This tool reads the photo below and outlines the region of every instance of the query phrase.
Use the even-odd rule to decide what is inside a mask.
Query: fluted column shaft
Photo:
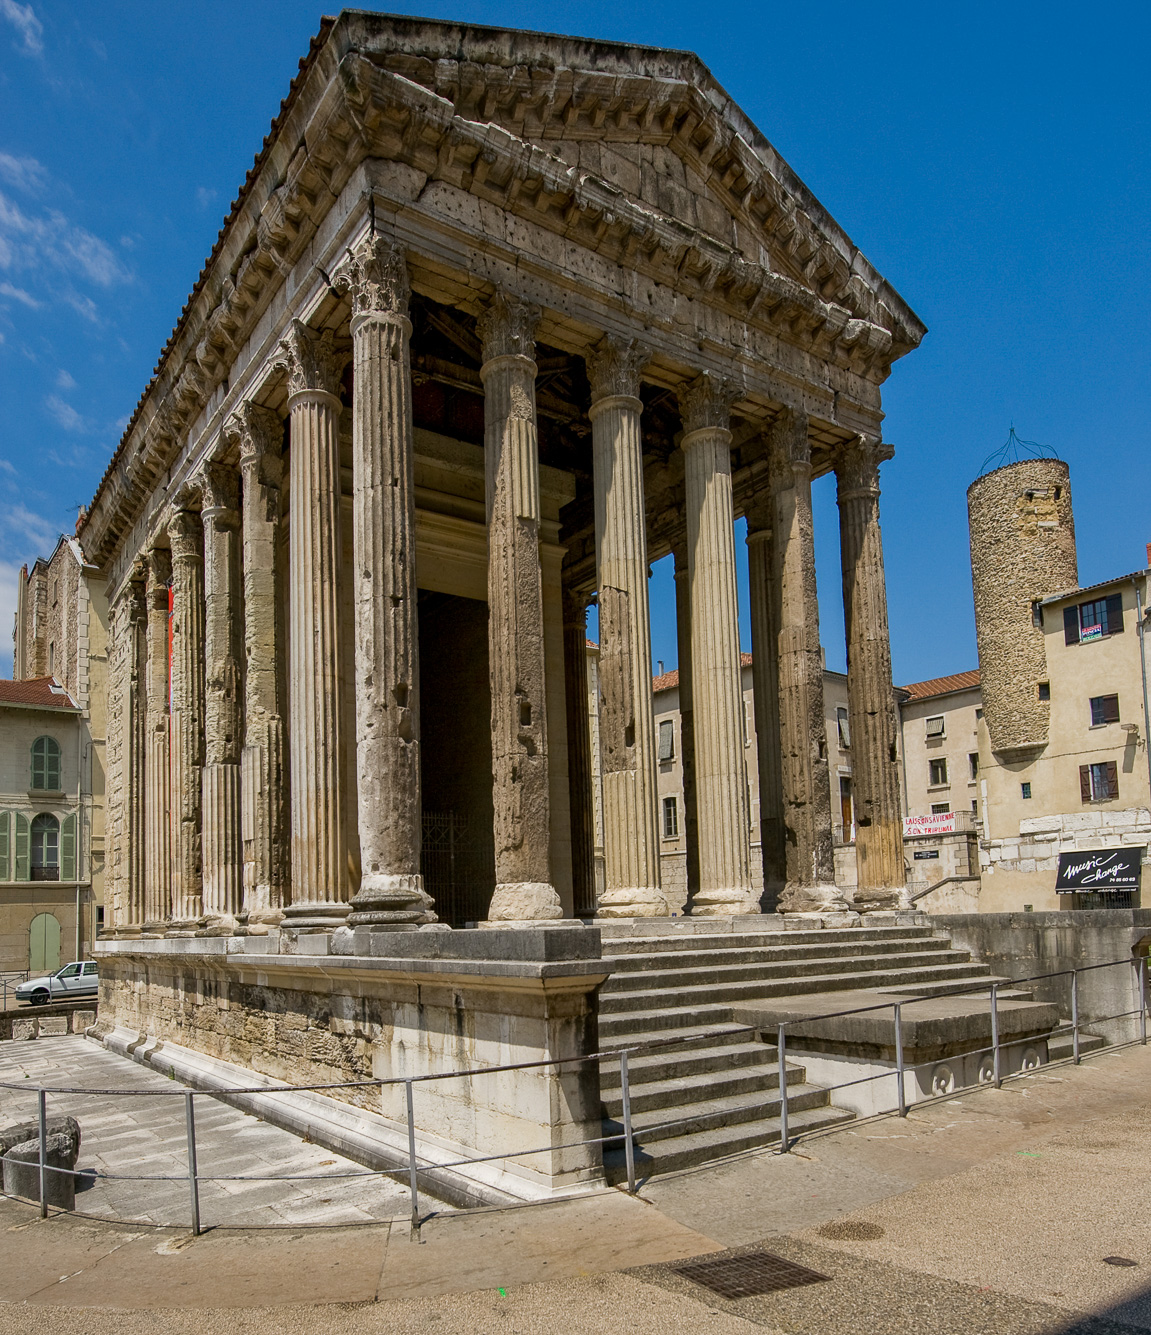
[[[148,610],[146,584],[141,580],[133,580],[125,595],[129,600],[127,624],[129,657],[127,689],[124,707],[121,779],[122,808],[121,831],[121,874],[125,879],[124,922],[117,923],[118,935],[139,935],[146,916],[146,775],[148,738],[147,697]]]
[[[778,670],[779,750],[786,860],[785,889],[778,908],[785,912],[844,912],[850,906],[835,885],[828,750],[825,719],[811,493],[811,464],[807,417],[790,411],[774,427],[769,441],[772,548],[769,586]]]
[[[200,480],[204,550],[205,644],[205,746],[202,780],[203,883],[204,933],[213,935],[233,933],[243,901],[243,865],[241,800],[242,698],[239,478],[235,470],[220,463],[207,464]]]
[[[340,508],[338,363],[328,335],[318,336],[295,320],[282,346],[288,371],[290,432],[289,603],[289,737],[291,772],[291,904],[285,909],[289,925],[307,930],[324,930],[343,924],[349,911],[349,882],[344,832],[345,791],[342,775],[342,701],[338,622],[342,543]]]
[[[895,709],[887,605],[879,514],[879,464],[893,456],[892,447],[872,438],[863,437],[840,453],[836,465],[840,522],[844,612],[847,644],[849,712],[852,726],[853,786],[858,887],[854,899],[858,908],[892,908],[906,904]]]
[[[560,900],[550,880],[549,855],[550,823],[542,585],[539,546],[541,512],[535,398],[534,334],[539,312],[516,298],[497,294],[478,322],[484,352],[481,373],[485,396],[485,490],[489,543],[488,586],[496,886],[487,917],[494,925],[562,917]]]
[[[757,508],[748,513],[747,545],[748,549],[753,690],[760,805],[760,843],[764,890],[761,902],[764,912],[776,911],[787,880],[787,865],[781,756],[778,640],[775,624],[776,605],[772,595],[772,533],[769,517]]]
[[[362,875],[349,923],[383,930],[409,930],[436,919],[421,876],[421,772],[413,430],[409,349],[408,278],[403,254],[379,238],[369,238],[351,254],[338,279],[351,290],[354,357],[353,472],[356,737],[359,836]]]
[[[689,910],[699,889],[699,831],[696,780],[692,670],[691,603],[691,582],[687,550],[685,546],[674,548],[674,572],[677,628],[678,696],[680,723],[680,763],[683,791],[683,818],[687,904]],[[680,911],[680,906],[672,905],[673,911]]]
[[[595,860],[595,825],[593,795],[594,774],[588,714],[588,680],[586,636],[587,596],[565,588],[563,595],[565,690],[568,745],[568,766],[574,906],[575,917],[587,917],[596,913]]]
[[[591,409],[602,704],[600,718],[604,816],[605,890],[598,908],[598,917],[664,916],[669,909],[660,885],[656,747],[652,690],[647,554],[639,373],[647,354],[633,344],[605,338],[587,363],[592,390]]]
[[[195,932],[203,912],[202,887],[202,784],[204,713],[204,586],[202,524],[200,514],[187,509],[175,510],[167,529],[172,550],[173,588],[171,698],[172,754],[172,915],[168,934],[182,935]]]
[[[243,849],[243,914],[249,934],[262,934],[281,920],[286,896],[286,826],[283,688],[280,667],[283,644],[279,588],[282,573],[278,542],[282,471],[282,423],[275,413],[246,402],[228,422],[224,433],[239,446],[242,484],[241,499],[244,644],[244,706],[241,763],[241,818]]]
[[[171,820],[169,678],[169,601],[172,572],[170,551],[156,547],[147,554],[146,604],[145,753],[145,800],[144,935],[161,935],[172,912]]]
[[[731,432],[726,425],[733,394],[704,374],[681,392],[689,568],[691,588],[692,694],[700,848],[700,887],[692,907],[695,915],[753,912],[759,907],[753,901],[750,862],[748,799],[743,751],[743,718],[730,453]]]

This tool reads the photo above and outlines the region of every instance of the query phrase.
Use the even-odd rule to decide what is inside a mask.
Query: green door
[[[53,914],[44,913],[36,916],[31,923],[30,932],[30,970],[33,975],[56,972],[60,966],[60,924]]]

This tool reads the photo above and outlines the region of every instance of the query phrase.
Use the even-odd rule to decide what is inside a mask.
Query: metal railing
[[[201,1234],[200,1185],[205,1182],[306,1181],[406,1176],[411,1196],[410,1220],[413,1236],[418,1240],[421,1224],[419,1177],[492,1162],[515,1160],[598,1145],[622,1147],[628,1193],[638,1192],[636,1142],[657,1131],[665,1131],[699,1120],[691,1115],[636,1129],[633,1123],[629,1063],[632,1056],[668,1048],[689,1048],[695,1040],[713,1042],[718,1038],[764,1032],[760,1027],[743,1024],[690,1036],[675,1036],[568,1058],[542,1060],[410,1076],[286,1086],[232,1087],[210,1093],[188,1089],[109,1089],[0,1082],[0,1089],[36,1092],[39,1141],[39,1204],[41,1218],[49,1214],[48,1173],[107,1180],[174,1182],[184,1180],[163,1174],[114,1174],[56,1167],[47,1162],[47,1095],[92,1095],[183,1098],[185,1107],[186,1169],[192,1234]],[[376,1089],[404,1085],[408,1161],[386,1169],[339,1173],[262,1174],[204,1174],[198,1167],[194,1099],[208,1097],[230,1102],[238,1095],[271,1095]],[[416,1085],[535,1069],[568,1067],[591,1062],[619,1064],[622,1130],[576,1141],[455,1159],[435,1160],[418,1150],[414,1091]],[[789,1123],[788,1031],[797,1025],[889,1010],[893,1011],[895,1067],[832,1085],[819,1085],[829,1096],[838,1091],[896,1077],[896,1103],[878,1114],[909,1115],[906,1075],[931,1064],[905,1062],[904,1013],[910,1007],[953,997],[989,993],[992,1041],[951,1057],[992,1055],[991,1084],[1000,1089],[1005,1080],[1033,1073],[1033,1069],[1004,1074],[1003,1053],[1007,1048],[1036,1042],[1036,1034],[1003,1041],[1000,1029],[999,994],[1004,983],[983,981],[937,996],[907,997],[866,1006],[799,1016],[775,1025],[779,1114],[779,1153],[789,1153],[794,1143]],[[1133,968],[1137,1009],[1089,1017],[1092,1025],[1137,1017],[1138,1043],[1147,1044],[1147,961],[1144,957],[1103,962],[1010,980],[1008,987],[1070,977],[1071,1019],[1038,1037],[1070,1032],[1073,1064],[1082,1061],[1079,975],[1106,968]],[[953,1098],[961,1090],[951,1089],[934,1097]]]
[[[29,978],[29,971],[10,971],[0,972],[0,1010],[8,1010],[10,999],[15,1002],[15,987]]]

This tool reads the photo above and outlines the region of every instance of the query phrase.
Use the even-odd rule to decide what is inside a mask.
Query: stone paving
[[[0,1125],[36,1117],[35,1085],[154,1091],[157,1095],[62,1094],[48,1097],[48,1115],[74,1115],[82,1126],[77,1211],[105,1218],[186,1228],[190,1217],[184,1087],[115,1054],[80,1036],[0,1043],[0,1083],[27,1081],[29,1090],[0,1088]],[[202,1177],[233,1175],[305,1175],[305,1180],[200,1181],[200,1211],[202,1225],[254,1227],[357,1224],[406,1217],[411,1210],[408,1187],[339,1156],[203,1094],[195,1099],[198,1172]],[[169,1181],[107,1180],[101,1174],[165,1177]]]

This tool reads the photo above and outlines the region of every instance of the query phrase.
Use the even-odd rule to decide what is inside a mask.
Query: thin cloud
[[[59,534],[58,528],[52,521],[30,510],[20,503],[0,507],[0,533],[4,533],[9,539],[8,545],[21,546],[34,554],[50,551],[54,547]],[[16,544],[11,539],[20,539]]]
[[[68,391],[76,388],[77,382],[67,370],[61,369],[58,373],[55,381],[56,387],[64,391]]]
[[[45,407],[50,416],[66,431],[81,433],[88,429],[88,425],[84,418],[69,404],[55,395],[50,395],[45,400]]]
[[[33,309],[39,309],[43,304],[26,291],[7,282],[0,282],[0,298],[6,297],[19,302]]]
[[[12,463],[6,459],[0,458],[0,470],[2,470],[15,477],[17,471]]]
[[[216,200],[218,191],[202,186],[197,188],[196,193],[196,202],[200,209],[206,209]]]
[[[0,178],[16,189],[29,193],[37,193],[45,187],[48,177],[45,168],[36,159],[29,157],[20,157],[0,151]]]
[[[36,15],[31,5],[21,5],[15,0],[0,0],[0,17],[13,25],[22,39],[22,45],[17,45],[16,49],[27,55],[36,56],[43,54],[43,25]]]
[[[0,271],[30,271],[50,267],[62,270],[79,280],[86,280],[106,288],[129,280],[130,275],[107,244],[90,232],[69,222],[61,212],[51,209],[39,215],[29,214],[0,192]]]

